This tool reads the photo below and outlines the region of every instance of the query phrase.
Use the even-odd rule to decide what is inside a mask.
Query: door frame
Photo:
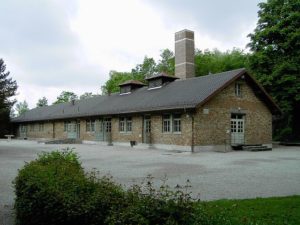
[[[231,117],[230,122],[231,130],[230,134],[231,146],[244,145],[245,143],[245,114],[231,113]]]

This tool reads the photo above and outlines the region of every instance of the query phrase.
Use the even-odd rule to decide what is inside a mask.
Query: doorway
[[[143,143],[145,143],[150,144],[151,142],[151,116],[149,115],[145,115],[143,121]]]
[[[244,136],[245,130],[245,126],[244,115],[240,114],[232,114],[231,117],[231,145],[234,146],[239,145],[243,145],[245,142],[245,134]]]

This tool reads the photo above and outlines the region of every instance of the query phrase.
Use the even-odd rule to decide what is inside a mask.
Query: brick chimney
[[[195,72],[194,55],[195,55],[194,50],[194,32],[186,29],[183,30],[175,33],[175,76],[181,79],[185,79],[190,78],[195,76]]]

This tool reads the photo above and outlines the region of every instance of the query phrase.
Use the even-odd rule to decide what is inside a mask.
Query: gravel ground
[[[109,174],[113,176],[116,181],[127,186],[141,182],[149,173],[153,176],[156,184],[159,185],[166,176],[168,178],[167,182],[172,188],[178,184],[185,185],[187,178],[191,181],[191,191],[194,196],[200,196],[200,200],[210,200],[227,198],[230,199],[264,197],[277,196],[296,195],[300,195],[300,147],[278,147],[266,152],[234,152],[222,153],[210,152],[194,153],[144,149],[139,149],[127,147],[113,146],[91,145],[86,144],[78,145],[51,145],[39,144],[34,141],[28,141],[14,140],[10,142],[4,140],[0,140],[0,225],[12,225],[11,210],[14,198],[13,189],[11,182],[17,174],[17,170],[23,166],[25,161],[27,162],[35,158],[39,152],[70,147],[75,148],[75,151],[79,153],[84,168],[89,171],[95,168],[103,174]]]

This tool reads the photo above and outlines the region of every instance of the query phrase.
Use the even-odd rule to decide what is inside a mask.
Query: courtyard
[[[259,152],[235,151],[225,153],[213,152],[205,152],[195,153],[175,151],[169,151],[157,149],[144,149],[127,147],[90,144],[46,145],[35,141],[21,140],[0,140],[0,221],[6,221],[10,212],[14,199],[14,193],[12,182],[18,171],[24,164],[36,158],[37,154],[43,151],[50,151],[69,147],[79,154],[82,165],[87,172],[96,169],[102,175],[110,174],[116,182],[129,186],[143,181],[147,175],[151,174],[156,185],[162,184],[162,180],[167,179],[167,183],[170,187],[174,187],[178,184],[184,186],[189,179],[191,186],[190,190],[194,197],[200,197],[201,200],[230,199],[238,199],[264,197],[296,195],[300,195],[300,147],[284,147],[282,146],[274,147],[272,151]]]

